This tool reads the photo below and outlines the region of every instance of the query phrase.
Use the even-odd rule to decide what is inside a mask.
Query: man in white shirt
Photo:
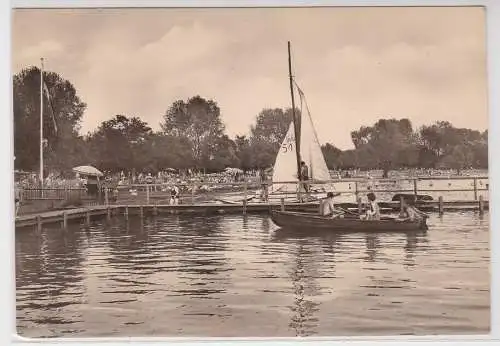
[[[371,192],[367,194],[368,200],[368,208],[366,212],[366,216],[365,219],[368,220],[380,220],[380,210],[375,194]]]

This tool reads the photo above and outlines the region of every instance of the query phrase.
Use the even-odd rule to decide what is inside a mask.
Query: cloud
[[[246,133],[263,107],[290,107],[286,42],[292,40],[294,75],[306,94],[320,139],[344,148],[351,147],[350,132],[363,125],[373,124],[380,116],[407,117],[417,126],[440,119],[450,121],[457,126],[485,129],[489,126],[486,105],[486,80],[484,10],[477,8],[338,8],[333,9],[296,8],[292,9],[268,9],[86,10],[24,10],[14,15],[13,68],[19,69],[33,63],[42,55],[49,57],[47,65],[73,83],[82,99],[89,105],[83,121],[83,131],[95,128],[100,122],[120,113],[141,117],[156,129],[163,113],[173,101],[197,95],[215,99],[219,105],[230,135]]]
[[[64,49],[63,45],[59,42],[55,40],[44,40],[33,46],[24,47],[19,53],[19,58],[26,61],[36,61],[43,57],[49,59],[53,57],[64,53]]]

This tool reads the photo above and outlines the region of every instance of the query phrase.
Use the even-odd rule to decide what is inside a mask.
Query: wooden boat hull
[[[356,217],[337,219],[333,219],[314,214],[282,211],[272,211],[271,218],[276,225],[282,228],[308,230],[322,230],[336,232],[395,232],[420,231],[428,229],[425,218],[421,221],[397,221],[392,218],[384,218],[380,220],[361,220]]]
[[[233,204],[231,205],[239,204],[241,205],[244,201],[248,202],[253,200],[255,197],[256,196],[253,196],[245,198],[240,198],[233,200],[223,198],[219,198],[215,200],[218,201],[224,204]]]

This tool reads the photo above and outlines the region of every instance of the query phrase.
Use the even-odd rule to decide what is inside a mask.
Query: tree
[[[459,174],[462,169],[466,169],[472,167],[474,158],[474,154],[472,149],[472,145],[468,144],[460,144],[450,150],[450,152],[445,155],[440,159],[439,164],[442,168],[451,168],[456,169]]]
[[[434,167],[439,164],[440,166],[444,165],[449,168],[453,168],[462,169],[461,165],[467,163],[478,164],[474,158],[474,151],[479,156],[485,152],[487,157],[487,131],[483,133],[465,128],[454,128],[450,122],[439,121],[430,126],[421,126],[419,133],[419,141],[421,148],[421,154],[424,153],[430,162],[430,166]],[[456,151],[457,147],[466,151],[462,154]],[[453,162],[454,159],[460,160],[457,162]],[[485,160],[483,155],[481,161]]]
[[[187,169],[194,166],[194,162],[189,141],[183,137],[168,136],[161,133],[154,133],[141,149],[143,150],[143,156],[148,158],[147,169],[151,171],[156,172],[169,168]]]
[[[250,152],[253,159],[253,168],[259,168],[268,167],[273,165],[280,146],[289,128],[292,118],[292,109],[290,108],[285,110],[277,108],[273,109],[265,109],[260,112],[256,119],[256,124],[251,127],[250,146]],[[296,114],[300,114],[300,110],[296,110]]]
[[[249,139],[245,136],[239,136],[237,135],[234,142],[236,147],[236,154],[238,162],[237,166],[246,171],[254,167],[253,164],[251,149]]]
[[[328,168],[331,169],[336,169],[340,167],[341,165],[341,159],[342,151],[331,144],[330,143],[326,143],[326,144],[322,146],[322,152],[325,158],[326,163]]]
[[[376,166],[384,170],[384,176],[387,177],[389,170],[401,165],[401,162],[397,161],[404,158],[404,153],[410,152],[411,147],[415,145],[415,138],[411,123],[408,119],[379,119],[373,126],[369,127],[362,126],[359,130],[351,132],[351,136],[353,143],[358,151],[363,152],[368,155],[367,159],[371,157],[376,159],[377,163]]]
[[[98,129],[91,135],[90,142],[91,150],[94,154],[94,164],[105,170],[116,171],[134,169],[140,170],[147,166],[148,156],[144,149],[147,145],[153,133],[151,128],[137,117],[129,118],[123,115],[116,115],[113,119],[102,122]]]
[[[56,73],[52,72],[44,72],[44,80],[48,94],[44,94],[44,107],[43,112],[44,116],[43,131],[47,146],[45,150],[45,165],[51,169],[67,170],[77,159],[83,141],[78,135],[81,119],[86,108],[86,104],[80,99],[73,84]],[[40,98],[40,69],[36,67],[30,67],[21,71],[13,77],[14,129],[14,148],[16,159],[15,164],[16,168],[31,170],[37,169],[39,162],[39,148]]]
[[[186,101],[180,100],[175,101],[166,112],[160,125],[165,135],[188,138],[191,147],[192,155],[198,168],[206,167],[208,163],[208,159],[215,148],[217,141],[224,135],[225,127],[220,116],[220,110],[216,102],[212,100],[207,100],[199,96],[195,96]]]
[[[215,141],[212,154],[206,160],[210,163],[206,166],[208,170],[213,172],[220,171],[228,167],[234,167],[238,165],[237,148],[235,142],[230,139],[226,134]]]
[[[263,140],[278,147],[280,146],[282,141],[286,134],[292,120],[292,111],[290,108],[285,110],[278,108],[273,109],[263,109],[256,118],[256,124],[251,127],[251,136],[252,140]],[[301,113],[297,109],[296,112]]]

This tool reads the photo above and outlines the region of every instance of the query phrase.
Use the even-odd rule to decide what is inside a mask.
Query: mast
[[[40,81],[40,149],[39,147],[40,153],[39,152],[40,158],[40,177],[39,175],[40,183],[40,188],[43,189],[43,171],[44,167],[43,160],[43,83],[44,67],[43,63],[45,59],[41,58]]]
[[[300,129],[295,112],[295,104],[293,84],[292,68],[291,59],[291,45],[289,40],[288,42],[288,56],[289,76],[291,96],[292,110],[292,120],[294,125],[295,141],[296,154],[297,168],[297,177],[300,181],[301,170],[300,172]]]

